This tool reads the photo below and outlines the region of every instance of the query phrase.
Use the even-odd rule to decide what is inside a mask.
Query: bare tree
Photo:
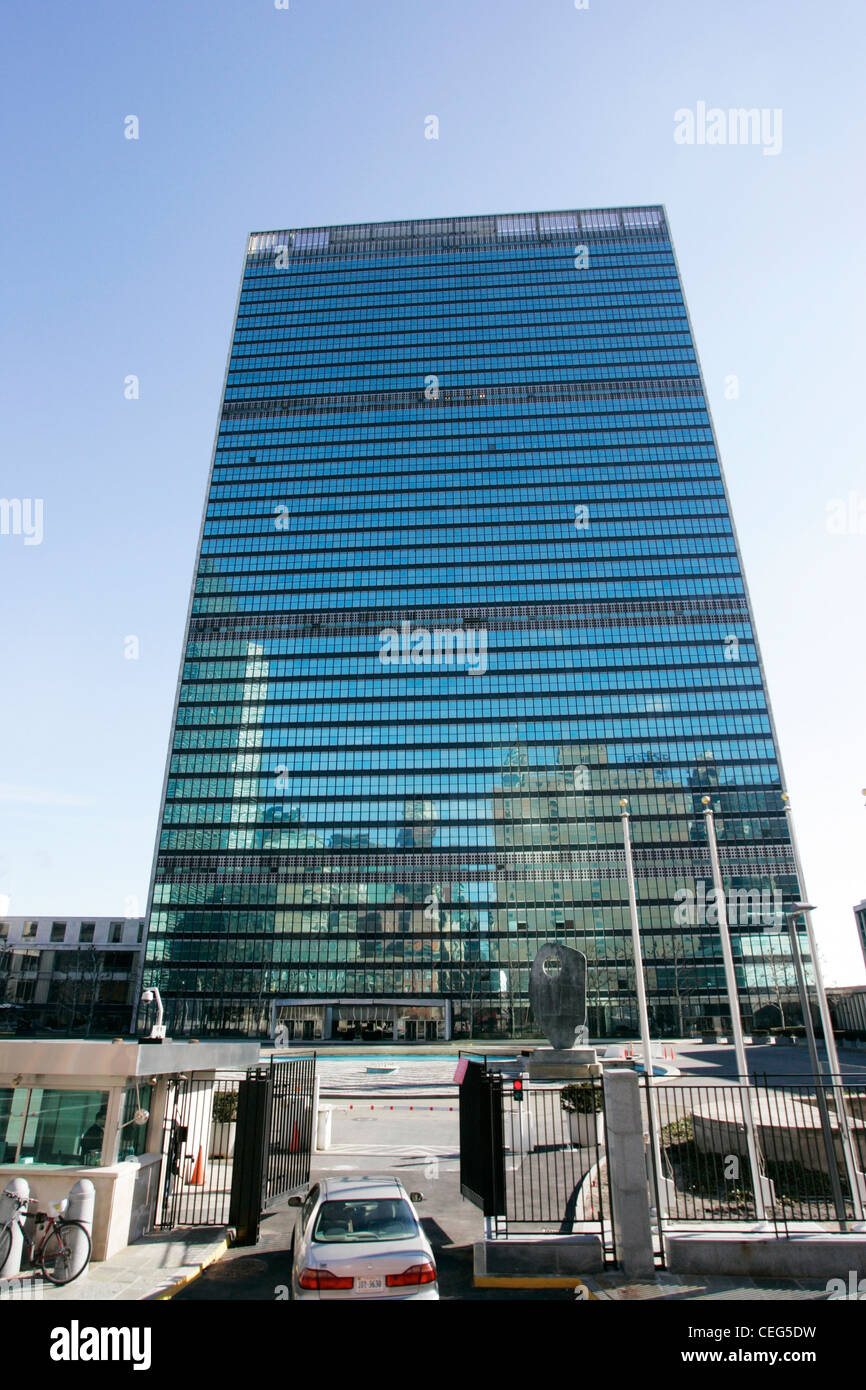
[[[82,952],[84,959],[82,974],[82,984],[86,980],[89,984],[88,1012],[87,1017],[86,1036],[90,1036],[93,1026],[94,1015],[102,981],[105,974],[105,953],[97,949],[94,945],[83,948]]]

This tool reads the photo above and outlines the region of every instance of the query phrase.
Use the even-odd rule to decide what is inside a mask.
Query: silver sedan
[[[392,1177],[357,1176],[350,1178],[324,1178],[311,1187],[305,1198],[291,1197],[288,1205],[300,1207],[300,1215],[292,1241],[291,1295],[295,1300],[362,1299],[439,1299],[437,1273],[432,1248],[423,1231],[413,1202],[422,1200],[422,1193],[408,1194],[400,1182]]]

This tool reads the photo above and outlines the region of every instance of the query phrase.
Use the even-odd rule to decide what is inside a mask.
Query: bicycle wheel
[[[0,1232],[0,1270],[1,1272],[10,1254],[12,1242],[12,1234],[10,1226],[5,1226]]]
[[[39,1262],[43,1276],[52,1284],[65,1285],[77,1278],[87,1266],[91,1252],[91,1239],[86,1227],[83,1223],[74,1220],[57,1222],[46,1239],[40,1251]]]

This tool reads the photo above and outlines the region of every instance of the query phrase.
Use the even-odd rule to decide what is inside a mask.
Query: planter
[[[233,1158],[236,1132],[236,1122],[224,1122],[222,1123],[213,1123],[211,1131],[210,1158]]]
[[[604,1148],[604,1119],[602,1110],[593,1113],[568,1112],[569,1129],[573,1145],[583,1148]]]

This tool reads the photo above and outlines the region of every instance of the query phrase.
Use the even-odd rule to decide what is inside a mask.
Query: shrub
[[[238,1095],[237,1091],[227,1091],[214,1094],[213,1121],[218,1124],[235,1122],[237,1117]]]
[[[600,1111],[603,1106],[603,1093],[601,1085],[588,1081],[567,1084],[562,1090],[560,1098],[562,1110],[567,1113],[592,1114]]]

